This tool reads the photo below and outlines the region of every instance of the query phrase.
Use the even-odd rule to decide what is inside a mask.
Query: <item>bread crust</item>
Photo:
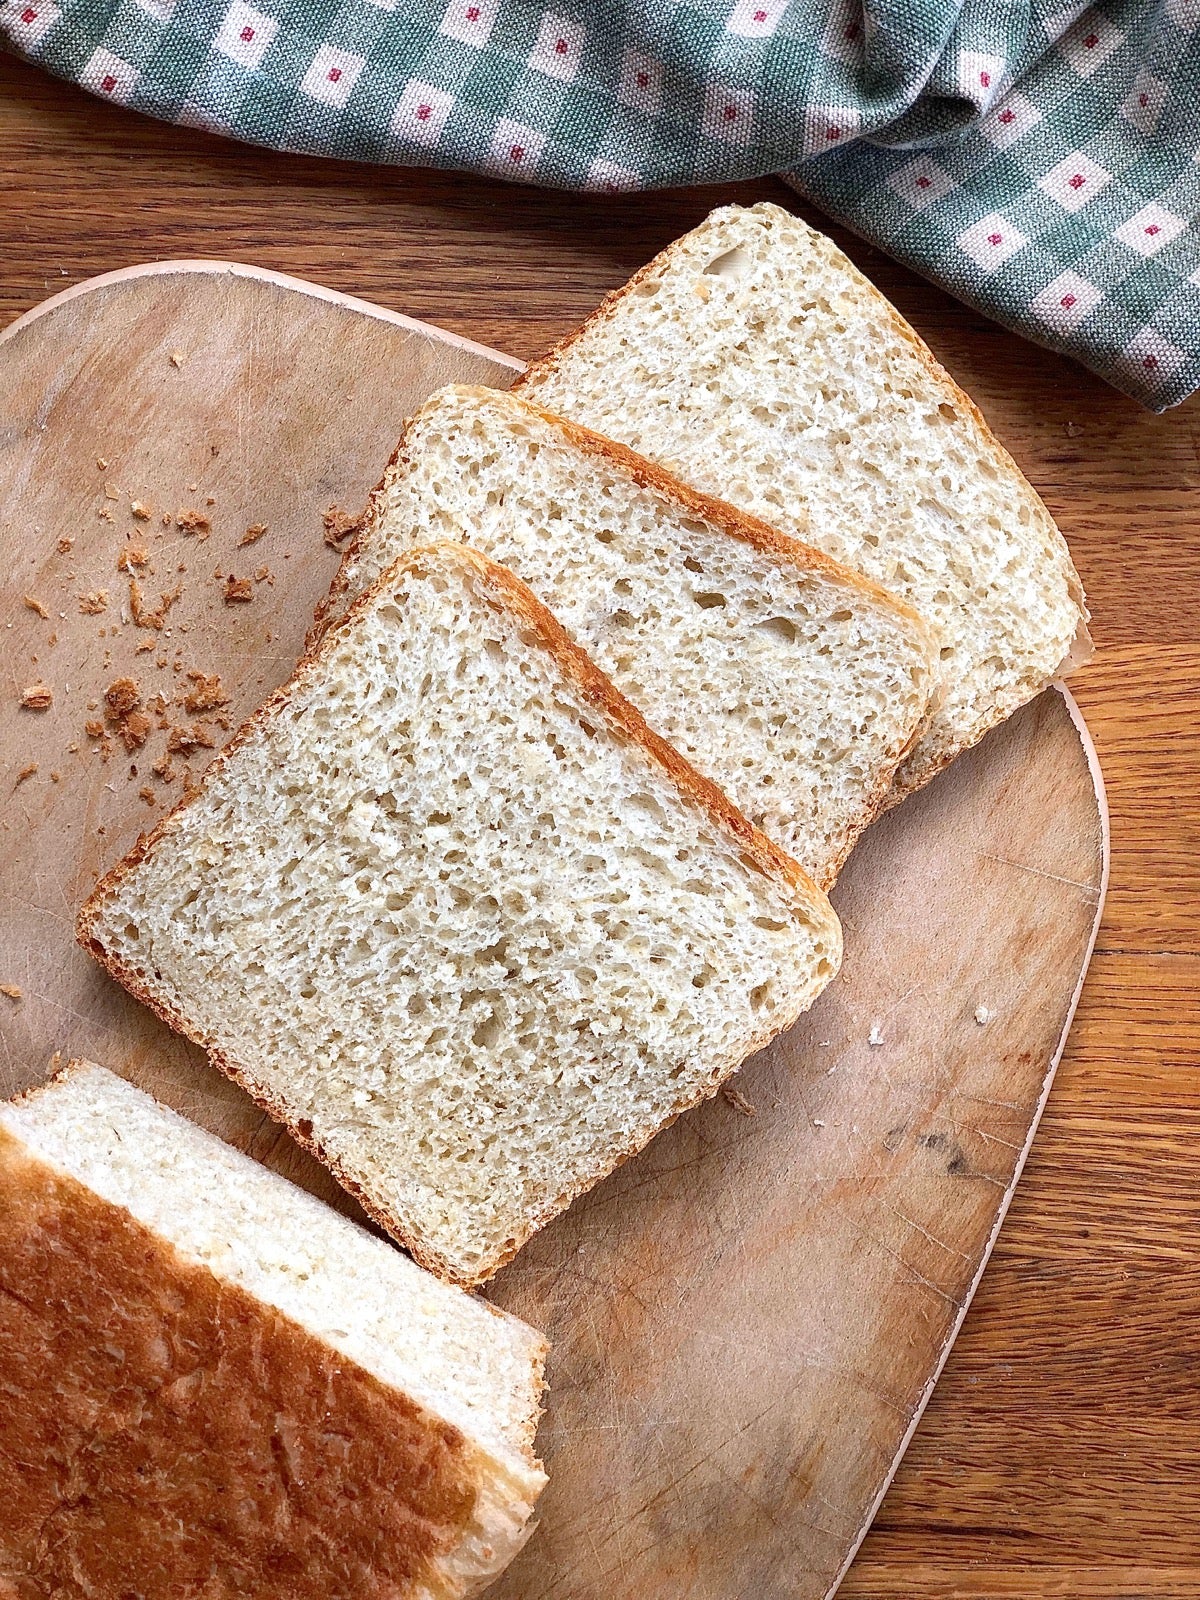
[[[265,1600],[296,1600],[338,1593],[449,1598],[476,1591],[518,1549],[537,1489],[519,1483],[458,1429],[328,1346],[320,1337],[203,1265],[0,1126],[0,1210],[8,1219],[0,1259],[0,1310],[14,1384],[13,1407],[0,1422],[0,1550],[46,1594],[81,1584],[95,1600],[117,1600],[134,1583],[147,1600],[206,1585],[213,1559]],[[279,1522],[288,1527],[290,1564],[280,1564]]]
[[[567,351],[614,315],[623,301],[649,278],[667,271],[694,235],[717,221],[739,212],[782,221],[788,226],[803,229],[817,251],[838,268],[857,291],[862,303],[884,314],[892,332],[908,346],[946,402],[961,408],[975,424],[982,444],[1000,475],[1016,485],[1036,511],[1050,540],[1070,597],[1080,613],[1076,641],[1090,651],[1084,590],[1064,538],[1039,495],[991,429],[977,405],[942,366],[927,344],[891,303],[828,236],[812,228],[783,207],[764,200],[751,207],[719,207],[695,229],[670,244],[625,283],[609,293],[598,306],[576,329],[568,333],[517,377],[510,392],[524,398],[524,392],[537,378],[558,370]],[[896,776],[879,809],[887,810],[918,790],[1033,695],[1012,704],[997,705],[969,739],[917,764],[899,765]],[[1033,693],[1038,693],[1070,667],[1058,664]]]
[[[302,656],[290,678],[257,709],[207,768],[195,790],[176,804],[95,886],[82,906],[76,922],[76,939],[114,978],[172,1028],[205,1049],[213,1063],[324,1164],[372,1217],[423,1266],[443,1279],[468,1288],[479,1286],[510,1260],[529,1237],[573,1200],[642,1148],[670,1120],[711,1095],[750,1056],[796,1020],[816,996],[800,992],[778,1022],[752,1035],[735,1057],[715,1067],[708,1081],[664,1122],[637,1129],[612,1163],[544,1206],[524,1233],[474,1273],[463,1272],[377,1198],[365,1193],[337,1157],[323,1148],[306,1119],[294,1119],[278,1099],[201,1029],[150,988],[147,981],[101,942],[97,926],[106,900],[155,847],[177,829],[181,815],[203,795],[234,754],[289,703],[295,690],[318,670],[343,634],[353,629],[358,616],[407,572],[417,573],[432,559],[455,567],[481,581],[492,597],[530,631],[589,705],[622,735],[641,747],[687,801],[698,807],[709,822],[736,844],[742,858],[797,899],[796,914],[827,941],[834,971],[840,958],[840,926],[829,902],[801,865],[752,825],[714,783],[697,773],[677,751],[656,733],[523,582],[484,554],[460,543],[407,550]]]

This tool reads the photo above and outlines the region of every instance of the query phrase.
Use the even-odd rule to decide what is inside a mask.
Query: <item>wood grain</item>
[[[1194,1137],[1200,926],[1195,889],[1197,756],[1195,686],[1200,667],[1200,403],[1154,418],[1082,370],[999,329],[836,227],[836,239],[897,304],[981,406],[1064,527],[1090,594],[1099,656],[1072,684],[1097,738],[1114,808],[1114,870],[1098,955],[1036,1149],[991,1266],[927,1415],[841,1595],[857,1599],[1148,1600],[1199,1596],[1200,1472],[1183,1470],[1200,1432],[1200,1366],[1190,1334],[1200,1321],[1200,1145]],[[449,174],[392,173],[259,152],[139,119],[0,57],[0,322],[10,320],[65,284],[147,257],[230,255],[333,284],[528,358],[570,328],[609,289],[717,202],[772,197],[821,222],[775,182],[603,201],[515,190]],[[1191,1383],[1139,1421],[1141,1400],[1161,1369],[1167,1344]],[[1006,1500],[1012,1497],[1043,1540],[1011,1533]]]

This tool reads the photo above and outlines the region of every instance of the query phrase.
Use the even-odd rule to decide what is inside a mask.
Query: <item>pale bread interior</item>
[[[1047,685],[1065,665],[1086,658],[1084,596],[1065,544],[1043,503],[918,337],[832,242],[778,206],[724,207],[668,249],[570,338],[517,381],[517,390],[547,408],[621,441],[688,481],[819,547],[907,600],[940,634],[942,698],[924,735],[898,773],[898,792],[911,790]]]
[[[827,901],[802,874],[658,741],[518,582],[475,551],[446,545],[402,558],[210,772],[199,795],[175,811],[146,850],[101,883],[81,916],[81,936],[135,992],[143,994],[309,1142],[420,1260],[462,1283],[485,1279],[540,1225],[798,1016],[835,973],[841,934]]]
[[[409,424],[396,458],[373,497],[358,546],[347,557],[340,582],[352,592],[367,587],[405,549],[442,540],[471,543],[520,575],[657,730],[827,887],[859,834],[872,819],[926,712],[935,674],[934,641],[919,619],[872,587],[789,541],[740,535],[738,515],[639,478],[624,459],[508,394],[451,387],[432,398]]]

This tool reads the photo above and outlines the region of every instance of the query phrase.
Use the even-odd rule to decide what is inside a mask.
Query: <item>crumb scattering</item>
[[[339,549],[348,537],[355,531],[356,519],[333,503],[323,515],[324,542],[332,548]]]
[[[69,536],[62,536],[57,541],[57,549],[58,553],[63,554],[69,553],[73,548],[74,538]]]
[[[188,754],[196,749],[215,749],[215,742],[209,729],[201,722],[190,726],[180,725],[172,728],[168,738],[167,754]]]
[[[176,349],[171,351],[168,358],[171,365],[177,369],[182,367],[185,359],[184,354],[181,350]]]
[[[172,783],[176,775],[173,761],[170,753],[167,753],[156,762],[152,764],[151,772],[164,783]]]
[[[868,1044],[873,1047],[878,1047],[884,1045],[884,1039],[879,1023],[874,1023],[871,1028],[868,1037]]]
[[[53,691],[51,687],[41,682],[28,685],[23,691],[20,698],[20,704],[21,708],[40,712],[49,709],[53,702]]]
[[[238,578],[231,574],[226,578],[223,598],[226,604],[249,602],[252,598],[252,581],[248,578]]]
[[[749,1117],[757,1117],[757,1108],[742,1095],[739,1090],[729,1084],[725,1084],[722,1088],[723,1098],[737,1111],[742,1115]]]
[[[104,486],[104,492],[105,498],[112,501],[117,501],[120,497],[120,492],[116,485],[110,482],[106,482]]]
[[[88,719],[85,725],[85,733],[89,738],[98,739],[105,737],[105,730],[103,722],[99,719]]]
[[[122,550],[117,561],[117,570],[123,572],[130,573],[133,569],[149,567],[150,561],[148,553],[144,548],[134,545],[129,545]]]
[[[132,515],[136,520],[143,521],[149,521],[153,515],[153,509],[143,502],[135,500],[131,504],[130,510]]]
[[[985,1026],[994,1019],[997,1013],[983,1005],[979,1005],[974,1012],[974,1021],[980,1026]]]
[[[14,788],[18,786],[36,774],[39,769],[37,762],[31,762],[21,769],[18,773],[14,784]]]
[[[58,783],[61,778],[61,773],[56,770],[52,770],[49,775],[51,782]]]
[[[187,535],[194,535],[202,540],[207,538],[211,530],[210,519],[202,512],[194,508],[180,508],[176,514],[175,521],[180,530]]]
[[[33,611],[45,620],[49,620],[50,616],[49,612],[41,601],[35,597],[27,594],[23,596],[23,603],[26,608]]]
[[[147,609],[142,588],[137,579],[130,576],[130,608],[133,622],[138,627],[161,631],[164,625],[167,613],[181,594],[181,590],[178,586],[173,592],[160,594],[160,605],[154,610]]]
[[[97,457],[96,462],[97,469],[102,472],[107,470],[109,463],[107,458]]]
[[[248,546],[256,542],[268,532],[268,526],[263,523],[254,523],[247,527],[238,543],[238,547]]]
[[[194,715],[210,711],[229,704],[231,698],[224,690],[219,674],[207,675],[201,671],[188,671],[187,678],[195,686],[185,694],[183,701],[184,709]]]
[[[81,594],[78,598],[78,607],[81,614],[88,615],[99,615],[107,609],[108,601],[108,592],[105,588]]]
[[[19,985],[13,984],[0,984],[0,992],[14,1002],[19,1004],[23,999],[23,991]]]
[[[153,789],[148,785],[143,785],[139,790],[139,797],[143,802],[152,807],[157,805],[157,797]]]
[[[141,693],[136,681],[130,677],[122,677],[115,680],[105,692],[104,697],[108,715],[114,720],[120,720],[141,705]]]

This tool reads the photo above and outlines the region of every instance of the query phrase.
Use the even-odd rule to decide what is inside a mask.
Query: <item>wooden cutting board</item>
[[[488,1294],[546,1330],[554,1345],[540,1446],[551,1475],[538,1532],[494,1592],[508,1600],[816,1600],[833,1591],[871,1520],[946,1358],[1016,1184],[1072,1016],[1099,919],[1107,873],[1107,822],[1092,744],[1069,696],[1050,690],[865,837],[834,893],[847,935],[844,972],[804,1021],[743,1069],[733,1099],[721,1097],[688,1115],[532,1242]],[[72,916],[97,873],[126,849],[261,697],[286,677],[336,562],[321,516],[334,504],[355,511],[381,470],[407,411],[447,380],[508,384],[520,365],[496,353],[293,279],[224,263],[163,264],[95,280],[49,302],[0,335],[0,617],[6,677],[0,715],[0,985],[0,1093],[12,1093],[44,1078],[56,1053],[96,1058],[353,1214],[353,1204],[243,1095],[103,976],[72,943]],[[147,742],[129,751],[105,717],[104,689],[129,676],[153,710]],[[192,713],[183,704],[218,676],[228,705]],[[211,739],[174,754],[172,781],[155,772],[172,737]],[[49,688],[49,709],[21,709],[24,690]],[[149,564],[118,570],[132,549]]]

